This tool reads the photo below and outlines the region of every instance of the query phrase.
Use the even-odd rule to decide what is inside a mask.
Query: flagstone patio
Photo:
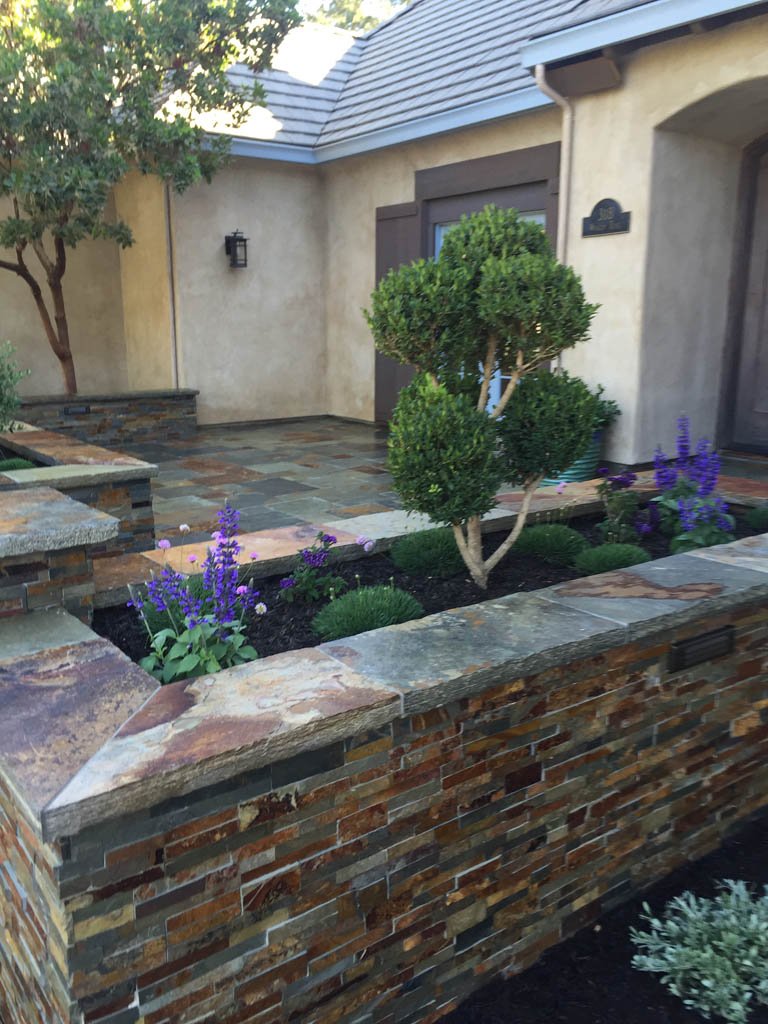
[[[294,526],[322,520],[349,518],[394,509],[400,506],[386,468],[386,430],[373,426],[320,417],[288,423],[233,427],[202,427],[194,437],[131,446],[131,454],[159,466],[159,474],[153,483],[153,503],[158,537],[168,531],[175,534],[180,523],[188,523],[193,532],[187,540],[208,539],[217,511],[227,499],[241,511],[241,525],[245,532]]]

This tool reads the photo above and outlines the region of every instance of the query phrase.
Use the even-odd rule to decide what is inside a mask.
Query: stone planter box
[[[0,448],[36,463],[38,468],[0,472],[0,492],[38,488],[42,486],[54,489],[82,503],[116,518],[120,524],[118,533],[102,545],[93,545],[90,556],[113,555],[144,550],[154,545],[154,519],[152,507],[151,480],[158,472],[157,466],[132,457],[82,442],[74,438],[20,424],[22,428],[11,433],[0,433]]]
[[[100,394],[69,396],[45,396],[23,397],[20,413],[23,419],[39,428],[72,435],[81,440],[119,449],[135,444],[154,442],[159,438],[171,440],[191,436],[197,429],[196,401],[199,391],[189,389],[178,389],[120,394]]]
[[[768,535],[452,611],[163,688],[80,623],[51,611],[0,623],[0,684],[5,712],[0,719],[0,918],[0,1016],[5,1024],[182,1024],[193,1021],[432,1024],[494,975],[524,969],[547,949],[676,866],[715,847],[727,832],[768,803]],[[708,652],[697,638],[723,638]]]

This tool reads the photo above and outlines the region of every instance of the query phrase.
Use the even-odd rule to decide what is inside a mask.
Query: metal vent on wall
[[[733,652],[735,645],[735,631],[733,626],[728,626],[684,640],[673,643],[669,651],[667,666],[670,673],[693,667],[699,664],[724,656]]]

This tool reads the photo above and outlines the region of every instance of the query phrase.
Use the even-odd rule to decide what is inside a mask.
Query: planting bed
[[[399,570],[385,553],[333,565],[333,573],[345,579],[350,588],[390,583],[413,594],[429,614],[521,592],[530,592],[580,577],[584,574],[571,567],[548,564],[541,559],[517,554],[513,550],[492,573],[487,591],[481,591],[464,571],[446,579],[414,576]],[[316,645],[320,642],[311,628],[311,622],[323,603],[286,603],[280,599],[280,580],[286,572],[257,581],[258,589],[269,610],[266,616],[253,619],[248,633],[250,641],[262,657]],[[96,610],[92,628],[137,662],[149,652],[146,629],[134,610],[123,607]],[[568,524],[583,533],[592,544],[599,544],[602,538],[596,528],[602,516],[574,519]],[[668,540],[657,533],[642,545],[656,559],[670,554]],[[483,540],[486,556],[498,546],[508,531],[487,534]],[[734,540],[756,535],[757,531],[753,530],[739,516]]]
[[[768,883],[768,816],[764,815],[727,840],[721,848],[694,863],[685,864],[644,893],[603,916],[598,925],[592,925],[545,954],[534,966],[512,979],[490,983],[445,1019],[445,1024],[619,1024],[701,1024],[702,1016],[686,1008],[680,999],[668,993],[656,976],[631,968],[634,947],[630,940],[630,927],[645,926],[640,920],[644,901],[658,914],[668,900],[687,890],[701,896],[714,896],[717,882],[727,879],[742,879],[759,888]],[[750,1017],[750,1024],[768,1024],[768,1008],[756,1007]]]

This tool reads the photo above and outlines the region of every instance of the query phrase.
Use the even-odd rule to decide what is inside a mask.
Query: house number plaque
[[[583,218],[582,227],[582,237],[591,237],[619,233],[627,233],[630,229],[630,212],[623,212],[621,206],[615,199],[605,198],[596,203],[589,217]]]

